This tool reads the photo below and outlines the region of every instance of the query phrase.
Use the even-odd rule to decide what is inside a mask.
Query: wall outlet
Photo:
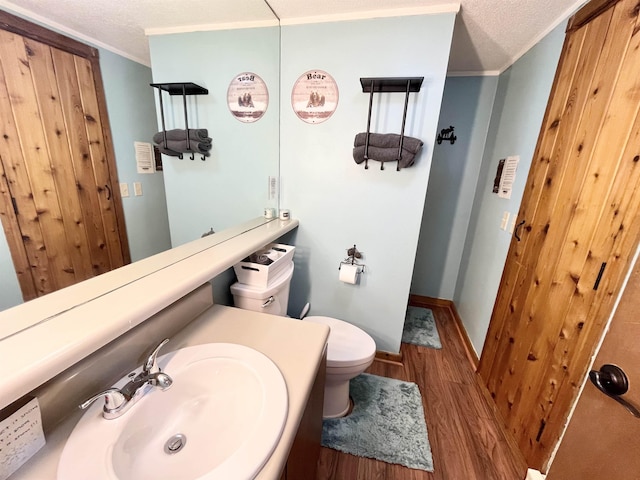
[[[120,183],[120,189],[121,197],[129,197],[129,190],[128,183]]]
[[[506,210],[503,214],[500,227],[501,229],[506,231],[510,215],[511,214],[507,211]]]
[[[133,183],[134,189],[134,195],[137,196],[141,196],[143,195],[141,182],[135,182]]]
[[[514,216],[510,225],[509,229],[509,233],[512,234],[514,232],[517,219],[517,215],[514,215]]]

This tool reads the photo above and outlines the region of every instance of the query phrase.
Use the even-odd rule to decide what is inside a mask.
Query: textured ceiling
[[[271,7],[261,0],[13,0],[0,0],[0,8],[30,17],[36,20],[145,64],[149,64],[148,42],[145,33],[153,34],[206,29],[274,25],[278,23],[271,10],[275,11],[283,24],[405,14],[414,14],[445,10],[454,11],[459,2],[442,0],[267,0]],[[459,0],[460,10],[456,20],[449,71],[456,73],[497,73],[510,65],[554,27],[582,4],[584,0]]]

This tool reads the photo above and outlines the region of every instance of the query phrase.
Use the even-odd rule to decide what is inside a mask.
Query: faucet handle
[[[105,412],[115,410],[122,406],[125,402],[125,398],[118,388],[110,388],[95,395],[79,405],[79,409],[86,409],[92,404],[99,399],[104,397],[105,403],[103,409]]]
[[[169,338],[166,338],[157,346],[149,356],[143,366],[142,374],[146,374],[151,373],[152,369],[156,366],[156,359],[160,350],[163,346],[169,342]]]

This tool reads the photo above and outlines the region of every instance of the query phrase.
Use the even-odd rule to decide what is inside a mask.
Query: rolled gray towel
[[[394,147],[397,149],[400,144],[400,135],[396,134],[389,134],[369,133],[369,147],[388,148]],[[416,155],[423,145],[422,141],[413,137],[404,136],[403,143],[403,148]],[[366,141],[366,132],[362,132],[355,135],[354,147],[364,146]]]
[[[208,152],[213,148],[211,143],[198,142],[195,140],[190,140],[189,143],[185,140],[168,140],[166,149],[172,150],[176,152]],[[158,144],[160,147],[164,147],[163,141]]]
[[[261,254],[258,252],[250,255],[245,261],[262,265],[269,265],[273,263],[273,260],[270,258],[265,254]]]
[[[211,138],[208,137],[208,129],[189,129],[189,138],[198,142],[211,143]],[[167,140],[176,140],[174,141],[186,140],[186,130],[182,129],[175,129],[171,130],[166,130]],[[153,139],[154,143],[160,144],[164,142],[164,133],[165,132],[161,131],[154,134]]]
[[[368,151],[368,156],[369,160],[374,160],[382,162],[397,161],[398,147],[390,148],[382,148],[369,146]],[[412,166],[415,160],[415,154],[403,148],[401,158],[398,165],[399,168],[406,168]],[[359,164],[365,161],[364,155],[365,151],[365,146],[357,146],[353,148],[353,157],[355,162]]]

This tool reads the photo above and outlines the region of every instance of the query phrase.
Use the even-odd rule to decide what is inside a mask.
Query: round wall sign
[[[294,85],[291,96],[292,105],[293,109],[298,117],[305,122],[315,124],[323,122],[329,118],[335,111],[337,107],[339,94],[337,85],[334,79],[327,72],[319,70],[309,70],[299,77]]]
[[[268,90],[263,80],[257,74],[249,72],[245,72],[237,75],[230,83],[227,94],[227,101],[229,109],[235,118],[244,123],[251,123],[260,119],[266,111],[268,106],[269,98]]]

